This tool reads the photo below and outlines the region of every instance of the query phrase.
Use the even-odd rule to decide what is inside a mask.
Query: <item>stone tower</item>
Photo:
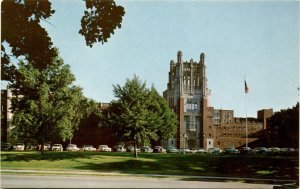
[[[208,113],[207,100],[210,93],[207,86],[205,59],[205,54],[201,52],[199,63],[192,60],[184,62],[182,58],[182,52],[178,50],[177,57],[177,63],[171,60],[167,89],[164,93],[164,96],[168,103],[170,108],[178,115],[178,123],[176,136],[165,143],[164,146],[173,146],[179,148],[197,148],[201,147],[207,149],[210,145],[209,136],[205,134],[208,126]]]

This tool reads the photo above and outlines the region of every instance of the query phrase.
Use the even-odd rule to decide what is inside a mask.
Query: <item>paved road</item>
[[[111,176],[54,176],[44,175],[40,176],[32,175],[17,175],[1,174],[1,188],[65,188],[267,188],[272,188],[274,185],[260,184],[252,184],[236,182],[215,182],[193,181],[186,181],[178,179],[162,178],[131,177],[125,177],[119,176],[115,177]]]

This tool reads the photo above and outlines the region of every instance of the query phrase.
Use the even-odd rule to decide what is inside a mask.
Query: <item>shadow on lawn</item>
[[[268,179],[279,179],[296,180],[298,177],[298,159],[291,157],[276,157],[256,156],[252,157],[234,156],[211,156],[189,155],[176,155],[156,156],[156,154],[145,154],[140,156],[140,158],[120,162],[98,163],[86,163],[85,165],[76,167],[77,169],[84,170],[91,170],[101,172],[115,172],[131,174],[147,174],[170,175],[199,176],[208,176],[231,177],[263,178]]]
[[[55,152],[51,151],[47,152],[46,151],[44,155],[41,155],[41,153],[37,151],[33,152],[19,152],[21,153],[15,152],[10,152],[2,153],[1,156],[1,161],[5,162],[16,161],[23,161],[28,162],[34,160],[38,160],[36,161],[43,160],[49,161],[66,160],[74,160],[74,161],[79,158],[93,158],[94,155],[98,156],[96,157],[101,157],[101,155],[100,153],[92,152]]]
[[[50,162],[60,160],[69,160],[74,162],[75,169],[82,170],[91,170],[97,172],[115,172],[131,174],[147,174],[170,175],[199,176],[241,177],[275,179],[283,179],[294,180],[298,179],[299,173],[299,156],[274,156],[274,157],[265,155],[243,156],[219,156],[192,154],[145,154],[143,153],[139,154],[139,158],[135,159],[131,153],[111,153],[89,152],[46,152],[43,157],[39,152],[6,152],[1,154],[1,161],[5,162],[20,161],[28,162],[34,160],[45,160]],[[80,158],[91,159],[91,161],[81,161]]]

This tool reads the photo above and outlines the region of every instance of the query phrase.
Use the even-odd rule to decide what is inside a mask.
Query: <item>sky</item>
[[[178,50],[182,50],[184,62],[192,59],[198,62],[201,52],[205,52],[205,58],[208,86],[212,92],[211,105],[216,108],[234,110],[236,117],[245,117],[246,113],[248,117],[256,117],[257,110],[273,108],[274,112],[294,106],[299,99],[299,3],[295,1],[199,1],[192,0],[158,1],[151,0],[143,1],[116,1],[117,4],[123,6],[125,10],[121,29],[117,29],[112,37],[103,45],[99,43],[90,48],[86,46],[84,38],[78,32],[80,28],[80,22],[85,6],[84,0],[53,0],[52,3],[55,14],[48,20],[51,24],[45,22],[41,23],[47,30],[55,46],[59,48],[60,54],[66,64],[70,65],[72,71],[76,78],[76,84],[82,87],[85,95],[99,102],[109,102],[114,99],[113,86],[117,84],[123,85],[127,78],[131,79],[135,73],[142,81],[146,81],[148,88],[153,84],[160,94],[167,88],[169,65],[171,60],[176,60]],[[247,83],[250,90],[246,97],[244,91],[244,76],[246,76]]]

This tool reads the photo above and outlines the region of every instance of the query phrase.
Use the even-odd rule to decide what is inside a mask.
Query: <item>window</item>
[[[185,112],[189,112],[198,111],[198,101],[195,99],[191,98],[187,98],[186,100],[185,98],[184,110]]]

